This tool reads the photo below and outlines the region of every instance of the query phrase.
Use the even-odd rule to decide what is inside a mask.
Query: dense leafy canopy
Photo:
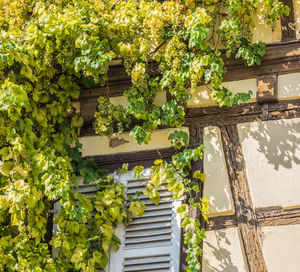
[[[252,43],[253,18],[259,13],[272,28],[283,13],[287,15],[288,9],[282,3],[270,0],[207,0],[165,1],[47,0],[0,0],[0,271],[94,271],[107,265],[109,248],[118,248],[119,240],[114,234],[114,228],[119,222],[129,222],[131,217],[143,214],[144,207],[138,199],[132,198],[130,206],[126,209],[123,185],[117,182],[117,173],[113,178],[105,171],[99,170],[91,159],[82,160],[78,138],[83,121],[76,113],[71,101],[80,95],[80,86],[103,85],[107,82],[107,71],[111,60],[118,58],[122,60],[132,81],[132,87],[124,93],[129,102],[129,107],[114,106],[105,98],[99,98],[99,105],[94,126],[97,134],[110,136],[115,131],[121,132],[128,128],[132,120],[139,120],[140,125],[136,125],[131,132],[138,143],[148,143],[152,131],[162,126],[181,127],[184,123],[184,105],[199,82],[210,86],[213,98],[222,106],[230,106],[249,99],[250,94],[233,94],[221,85],[223,75],[226,71],[222,55],[241,57],[247,65],[259,64],[265,50],[264,43]],[[199,171],[191,174],[191,161],[202,158],[203,146],[191,150],[188,146],[188,137],[183,131],[177,131],[171,140],[178,152],[169,163],[157,160],[151,169],[153,176],[144,191],[155,203],[159,203],[159,194],[155,188],[166,180],[175,198],[180,198],[185,193],[189,196],[199,192],[198,180],[203,181],[205,175]],[[178,211],[183,219],[183,226],[187,231],[184,242],[189,245],[188,258],[188,271],[199,271],[200,265],[198,261],[201,251],[199,244],[205,235],[199,220],[188,217],[191,209],[196,209],[204,215],[207,210],[207,199],[195,202],[191,196],[188,203],[181,206]],[[83,183],[96,182],[99,189],[95,198],[88,198],[75,191],[78,181],[77,176],[81,176]],[[52,238],[46,236],[47,220],[55,204],[62,206],[56,215],[57,235]],[[162,106],[157,106],[153,103],[157,92],[168,91],[173,98]],[[135,167],[135,174],[138,178],[144,168]],[[50,245],[58,251],[52,255]]]

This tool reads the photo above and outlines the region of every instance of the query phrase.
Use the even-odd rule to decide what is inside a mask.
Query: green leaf
[[[195,171],[193,174],[193,178],[195,178],[201,180],[203,182],[205,179],[206,175],[199,170]]]
[[[134,177],[137,179],[139,179],[144,169],[144,167],[142,166],[136,166],[133,168],[134,172]]]

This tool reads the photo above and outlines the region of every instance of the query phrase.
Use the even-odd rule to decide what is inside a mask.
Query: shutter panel
[[[118,227],[116,235],[121,239],[121,246],[118,252],[111,252],[110,261],[110,265],[106,272],[179,272],[179,266],[180,232],[180,225],[179,218],[176,212],[177,207],[180,205],[180,201],[174,201],[172,197],[172,193],[167,190],[166,183],[158,188],[161,197],[159,205],[156,206],[147,196],[141,195],[140,200],[148,207],[142,217],[134,218],[130,225],[126,227],[122,226]],[[137,191],[141,191],[145,186],[149,179],[147,176],[139,180],[133,179],[133,170],[121,176],[121,182],[124,183],[127,189],[127,195],[133,194]]]
[[[117,252],[112,250],[109,263],[105,271],[108,272],[179,272],[180,233],[180,219],[176,212],[181,201],[173,201],[172,193],[167,190],[166,183],[158,188],[160,195],[160,201],[159,205],[155,205],[147,196],[141,195],[139,199],[148,207],[142,217],[134,218],[130,225],[126,227],[120,224],[116,230],[116,235],[121,239],[121,246]],[[120,180],[126,187],[126,195],[133,194],[137,191],[142,191],[150,176],[146,174],[140,181],[133,178],[133,171],[130,171],[126,174],[122,174]],[[81,181],[78,182],[79,188],[74,191],[93,197],[96,194],[97,188],[94,184],[84,185]],[[56,203],[54,209],[57,213],[60,208],[60,203]],[[52,254],[57,257],[57,251],[53,250]],[[54,227],[54,237],[56,234],[56,224]]]

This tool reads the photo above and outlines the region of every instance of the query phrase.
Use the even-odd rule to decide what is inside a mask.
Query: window
[[[176,212],[181,203],[179,200],[173,201],[172,193],[167,190],[167,185],[164,184],[158,188],[160,195],[160,201],[159,205],[155,205],[147,196],[141,195],[139,199],[146,205],[147,209],[142,217],[134,218],[130,225],[126,227],[121,223],[116,230],[116,235],[121,239],[121,244],[118,251],[111,250],[110,260],[104,272],[179,272],[180,236],[180,218]],[[149,170],[146,170],[144,175],[138,180],[133,178],[133,171],[120,175],[120,182],[126,186],[126,195],[134,194],[137,191],[142,191],[149,179]],[[95,194],[97,187],[93,185],[82,185],[76,191],[89,195]],[[60,203],[56,203],[55,208],[56,212],[60,207]],[[54,224],[54,235],[56,235],[56,227]],[[54,249],[53,256],[58,255]]]
[[[177,207],[180,205],[180,201],[174,201],[172,197],[172,193],[167,190],[166,185],[162,185],[158,190],[161,197],[159,205],[155,205],[146,196],[141,195],[141,200],[147,207],[143,216],[138,218],[134,218],[130,225],[126,227],[121,225],[116,230],[116,234],[121,240],[121,244],[120,249],[116,252],[111,252],[110,261],[107,272],[169,272],[179,272],[180,234],[180,219],[176,212]],[[120,181],[127,187],[127,195],[133,194],[137,191],[141,191],[149,179],[149,175],[145,174],[141,179],[137,180],[133,178],[133,171],[130,171],[126,174],[121,175]]]

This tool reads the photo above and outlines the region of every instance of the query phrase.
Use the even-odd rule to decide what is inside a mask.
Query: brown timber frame
[[[188,109],[186,124],[189,128],[190,134],[190,147],[196,147],[203,143],[203,129],[207,126],[218,126],[221,130],[221,135],[227,170],[229,178],[235,210],[235,215],[221,216],[210,218],[209,223],[205,225],[206,230],[215,230],[233,227],[237,227],[242,239],[242,248],[247,260],[247,267],[249,272],[255,272],[259,271],[264,272],[268,271],[264,260],[259,235],[260,227],[267,226],[273,226],[295,224],[300,224],[300,208],[285,210],[281,207],[270,207],[261,209],[254,209],[250,193],[242,150],[237,131],[237,124],[242,123],[260,121],[286,119],[300,117],[300,99],[284,101],[263,104],[255,103],[251,103],[226,109],[215,107]],[[118,168],[125,162],[129,163],[130,170],[137,165],[141,165],[148,167],[152,165],[155,159],[159,158],[169,161],[171,157],[176,151],[172,148],[166,148],[157,150],[143,151],[119,154],[95,156],[95,161],[100,167],[111,170]],[[183,237],[184,233],[182,231],[181,244],[180,272],[186,271],[185,255],[186,249],[183,243]],[[201,160],[193,165],[193,170],[203,170],[203,161]],[[193,196],[197,198],[202,197],[202,189],[200,194]],[[197,213],[192,213],[191,216],[200,218]],[[199,188],[203,188],[202,183]]]
[[[289,16],[283,16],[281,20],[282,43],[268,44],[266,55],[259,66],[246,67],[242,61],[231,58],[224,60],[228,71],[224,76],[224,81],[233,81],[253,78],[257,78],[257,103],[250,103],[225,109],[217,107],[193,108],[188,108],[185,126],[189,127],[190,137],[190,146],[194,147],[203,143],[203,131],[206,126],[216,126],[220,128],[223,148],[235,211],[235,215],[221,216],[210,218],[209,223],[204,226],[208,230],[214,230],[237,227],[242,241],[242,249],[247,260],[246,266],[249,272],[268,272],[263,256],[259,234],[260,228],[264,226],[274,226],[294,224],[300,224],[300,208],[286,210],[281,207],[270,207],[257,209],[253,207],[241,144],[238,135],[237,124],[249,122],[296,118],[300,116],[300,99],[279,101],[277,95],[278,75],[290,73],[300,72],[300,41],[296,40],[293,0],[283,0],[283,3],[289,6],[291,11]],[[80,102],[80,112],[85,121],[82,132],[82,136],[94,135],[92,124],[97,104],[97,97],[102,96],[113,97],[122,95],[131,85],[130,79],[121,63],[110,67],[108,74],[109,81],[105,87],[83,90],[77,102]],[[94,156],[96,162],[100,167],[113,171],[124,163],[129,163],[130,170],[137,165],[148,167],[152,165],[155,159],[159,158],[169,161],[175,151],[173,148],[108,155]],[[186,271],[185,255],[186,249],[183,243],[183,231],[181,238],[180,272]],[[194,170],[203,170],[203,161],[201,160],[192,165]],[[199,184],[202,192],[192,197],[198,198],[202,197],[203,184]],[[153,65],[152,74],[158,74],[157,66]],[[199,217],[193,210],[190,216]]]

